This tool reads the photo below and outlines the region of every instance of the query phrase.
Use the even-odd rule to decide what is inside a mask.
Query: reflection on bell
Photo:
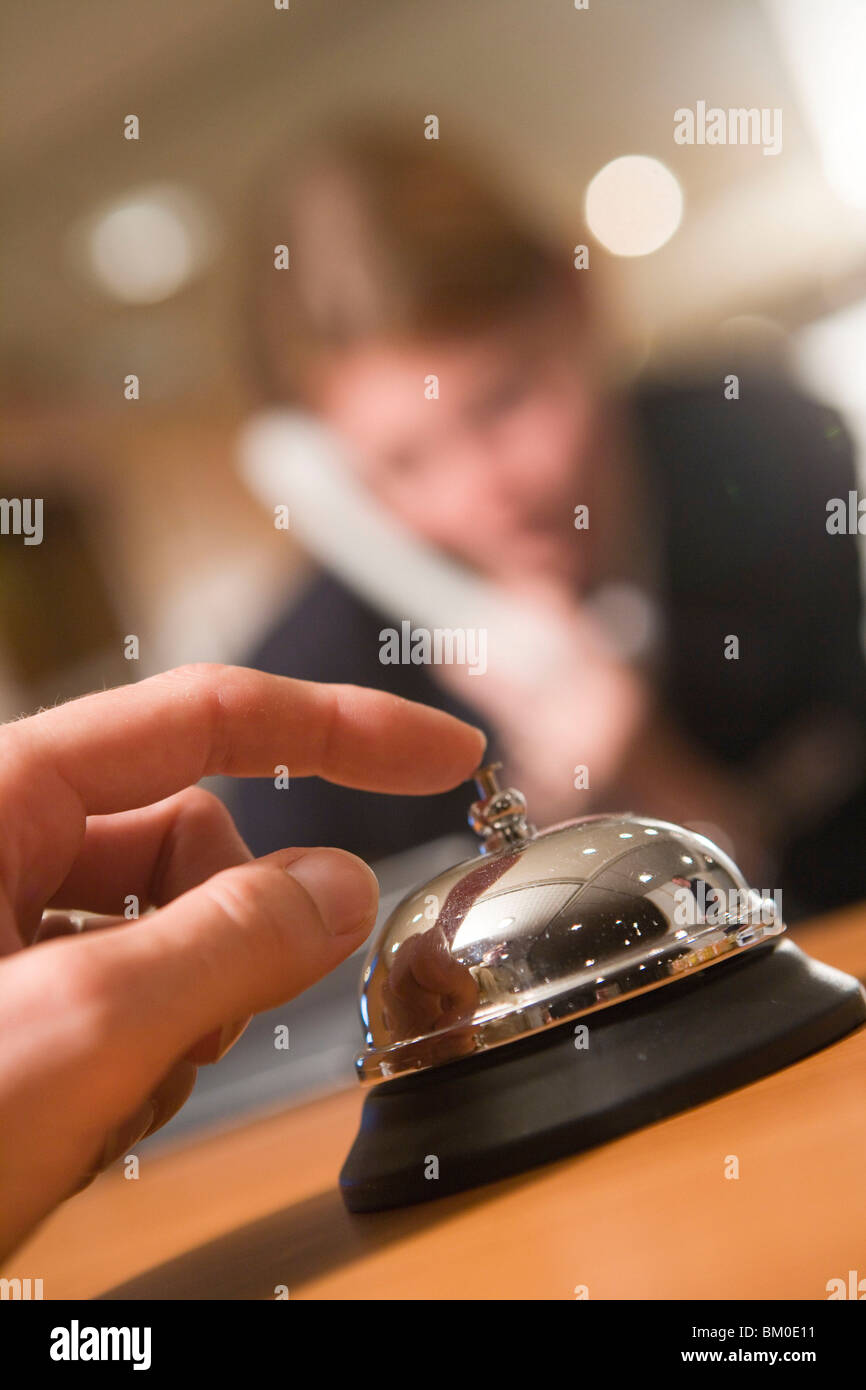
[[[359,1079],[372,1086],[365,1100],[361,1128],[339,1178],[349,1210],[368,1211],[436,1198],[574,1152],[758,1078],[836,1039],[866,1020],[866,994],[855,979],[811,959],[789,940],[775,902],[751,890],[734,863],[707,838],[671,823],[622,815],[591,816],[538,832],[527,823],[524,798],[514,789],[502,790],[492,766],[477,773],[479,799],[471,806],[469,822],[481,838],[481,857],[459,863],[406,896],[376,935],[362,973],[360,1005],[366,1045],[356,1062]]]

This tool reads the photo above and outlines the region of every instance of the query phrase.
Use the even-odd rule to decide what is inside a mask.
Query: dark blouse
[[[795,724],[821,729],[840,740],[851,764],[848,789],[816,804],[783,848],[780,878],[787,920],[866,896],[866,670],[860,637],[861,589],[856,536],[827,533],[827,503],[856,487],[851,444],[837,415],[778,382],[753,383],[741,376],[741,399],[725,400],[720,377],[710,385],[642,387],[628,402],[656,506],[665,632],[661,679],[667,709],[685,734],[729,769],[745,765],[773,748]],[[421,798],[366,793],[307,778],[280,792],[269,779],[237,783],[234,808],[241,832],[256,855],[291,844],[335,844],[374,860],[464,827],[469,789]],[[379,631],[395,621],[372,610],[327,573],[314,580],[248,659],[248,664],[270,672],[327,682],[347,682],[385,689],[484,723],[482,716],[441,690],[430,667],[379,663]],[[721,659],[726,635],[739,636],[739,660]],[[650,805],[630,809],[652,814]]]

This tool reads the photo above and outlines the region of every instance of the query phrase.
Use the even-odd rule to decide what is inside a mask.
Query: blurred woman
[[[827,533],[827,504],[855,487],[850,442],[836,417],[777,380],[743,377],[739,400],[725,399],[724,373],[682,384],[644,383],[625,394],[608,385],[599,313],[588,291],[591,273],[572,267],[570,248],[548,243],[473,168],[438,143],[366,130],[323,139],[270,177],[257,232],[250,299],[252,352],[259,403],[292,405],[316,413],[340,435],[363,486],[402,525],[556,623],[566,655],[546,680],[520,687],[494,667],[474,679],[457,665],[382,664],[380,633],[403,618],[398,591],[390,612],[378,612],[336,576],[320,571],[279,620],[249,663],[274,673],[373,686],[439,706],[485,727],[510,780],[526,792],[535,824],[610,808],[653,814],[705,828],[733,852],[758,888],[783,889],[788,918],[866,894],[865,675],[859,628],[861,604],[856,538]],[[466,790],[428,801],[386,797],[309,782],[278,792],[270,781],[245,784],[237,810],[241,829],[256,853],[288,843],[334,843],[373,859],[455,830],[465,817]],[[291,270],[272,269],[276,243],[290,246]],[[432,374],[438,379],[438,396],[424,390]]]

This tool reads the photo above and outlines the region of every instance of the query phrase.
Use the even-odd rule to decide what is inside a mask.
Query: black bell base
[[[491,1182],[590,1147],[751,1082],[837,1040],[866,1021],[866,994],[856,979],[810,958],[790,940],[782,939],[735,960],[710,966],[692,977],[580,1019],[589,1029],[588,1047],[575,1048],[575,1020],[481,1054],[377,1085],[365,1099],[360,1129],[339,1177],[348,1210],[361,1213],[418,1203]]]

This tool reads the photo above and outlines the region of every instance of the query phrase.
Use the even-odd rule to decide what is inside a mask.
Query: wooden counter
[[[336,1189],[338,1171],[354,1137],[362,1098],[357,1087],[145,1159],[137,1182],[124,1179],[119,1165],[53,1215],[0,1273],[43,1278],[45,1298],[90,1297],[125,1285],[121,1297],[273,1299],[278,1285],[288,1286],[291,1298],[575,1298],[575,1286],[587,1285],[590,1298],[826,1298],[826,1282],[856,1269],[866,1277],[866,1028],[768,1078],[593,1150],[491,1186],[403,1211],[350,1217]],[[809,953],[862,978],[866,977],[866,907],[858,907],[791,933]],[[726,1156],[738,1156],[740,1179],[725,1179]]]

